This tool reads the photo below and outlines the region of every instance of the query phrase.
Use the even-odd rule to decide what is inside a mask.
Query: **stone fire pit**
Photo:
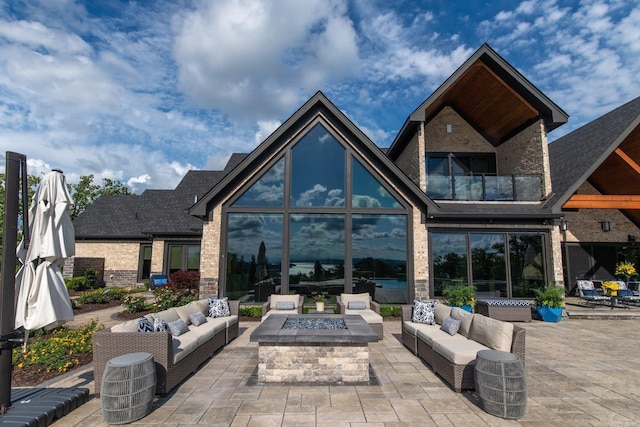
[[[378,336],[368,324],[358,315],[315,314],[311,315],[290,314],[270,315],[259,325],[250,336],[250,341],[259,343],[258,381],[268,383],[352,383],[369,381],[369,353],[368,342],[378,342]]]

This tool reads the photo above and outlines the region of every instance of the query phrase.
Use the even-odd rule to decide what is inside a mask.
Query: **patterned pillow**
[[[277,303],[276,301],[275,309],[278,310],[291,310],[295,309],[295,305],[293,301],[278,301]]]
[[[158,318],[154,318],[154,321],[153,328],[155,332],[167,332],[169,331],[167,322],[161,318],[157,317]]]
[[[435,325],[435,309],[437,302],[435,301],[426,301],[414,300],[414,307],[413,311],[412,322],[417,323],[423,323],[431,325]]]
[[[189,331],[187,324],[181,319],[176,320],[168,323],[168,327],[170,331],[173,336],[179,336]]]
[[[202,312],[199,311],[194,313],[189,314],[189,319],[194,326],[198,326],[204,323],[206,323],[206,318]]]
[[[366,302],[364,301],[349,301],[347,307],[349,309],[358,310],[362,310],[366,309]]]
[[[453,319],[451,316],[447,316],[449,317],[445,318],[442,324],[440,329],[446,332],[452,336],[456,335],[457,332],[461,324],[460,320]]]
[[[154,331],[154,327],[153,325],[147,317],[141,316],[138,320],[137,328],[137,332],[152,332]]]
[[[215,298],[209,298],[209,317],[215,318],[220,317],[226,317],[231,315],[227,297],[221,299]]]

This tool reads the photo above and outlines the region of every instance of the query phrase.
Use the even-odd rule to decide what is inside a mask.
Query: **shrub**
[[[68,291],[72,292],[76,292],[83,291],[87,289],[87,282],[85,277],[83,276],[79,276],[81,277],[74,277],[69,279],[65,279],[65,284]]]
[[[102,292],[106,295],[109,300],[122,300],[123,298],[127,293],[124,289],[118,288],[107,288],[102,290]]]
[[[169,278],[169,288],[177,295],[197,295],[199,290],[200,275],[198,271],[186,271],[180,270],[171,274]]]
[[[553,308],[559,308],[563,307],[564,303],[564,288],[553,285],[548,285],[544,290],[536,289],[534,290],[536,295],[535,300],[537,306],[545,306]]]
[[[166,287],[161,287],[163,288],[158,288],[153,291],[155,299],[155,307],[157,311],[162,311],[170,308],[175,306],[176,302],[176,298],[171,290]]]
[[[22,369],[26,367],[35,365],[39,366],[38,371],[44,371],[49,372],[54,371],[61,372],[65,372],[77,366],[79,362],[76,355],[80,353],[92,353],[92,342],[91,338],[93,333],[103,328],[103,325],[98,325],[96,321],[92,320],[89,324],[80,329],[74,330],[63,328],[56,330],[49,339],[34,339],[27,343],[27,351],[23,354],[21,348],[14,349],[12,354],[13,366],[18,369]]]
[[[447,301],[450,305],[459,307],[467,305],[468,306],[473,306],[474,302],[474,296],[476,290],[474,286],[469,286],[464,284],[462,285],[448,285],[444,287],[443,292],[443,296]]]
[[[132,313],[140,312],[145,310],[146,308],[145,302],[145,298],[141,296],[131,295],[126,295],[123,300],[123,305],[125,309],[125,312]]]
[[[92,269],[89,268],[84,271],[84,276],[86,280],[86,284],[89,289],[96,289],[100,287],[103,287],[98,282],[98,274],[96,270]]]
[[[242,306],[240,307],[239,308],[239,315],[242,316],[256,318],[261,318],[262,316],[262,307],[260,306]]]
[[[78,303],[83,304],[102,304],[106,303],[110,300],[108,294],[101,290],[93,290],[91,291],[86,291],[81,294],[77,299]]]
[[[383,317],[401,317],[401,307],[399,306],[391,306],[381,305],[380,308],[380,315]]]

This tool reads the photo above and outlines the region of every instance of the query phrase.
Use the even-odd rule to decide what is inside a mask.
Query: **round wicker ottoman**
[[[518,356],[508,352],[493,350],[482,350],[477,353],[475,364],[475,377],[476,391],[483,409],[490,414],[504,418],[516,419],[525,415],[527,400],[527,387],[524,369]]]
[[[101,407],[104,421],[109,424],[126,424],[142,418],[150,412],[152,406],[156,385],[155,363],[151,353],[132,353],[112,358],[107,364],[103,376],[101,388]]]

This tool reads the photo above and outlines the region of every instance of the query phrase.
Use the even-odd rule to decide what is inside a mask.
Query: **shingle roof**
[[[77,239],[98,239],[102,238],[117,239],[145,239],[151,234],[176,235],[187,235],[201,234],[202,228],[202,219],[189,215],[188,210],[194,202],[205,194],[226,174],[222,171],[193,171],[188,171],[174,190],[147,190],[140,195],[115,195],[101,196],[73,221]]]
[[[636,126],[640,116],[640,97],[631,101],[549,144],[549,155],[553,190],[555,194],[548,202],[546,206],[551,206],[558,210],[561,206],[625,138],[628,133]]]

